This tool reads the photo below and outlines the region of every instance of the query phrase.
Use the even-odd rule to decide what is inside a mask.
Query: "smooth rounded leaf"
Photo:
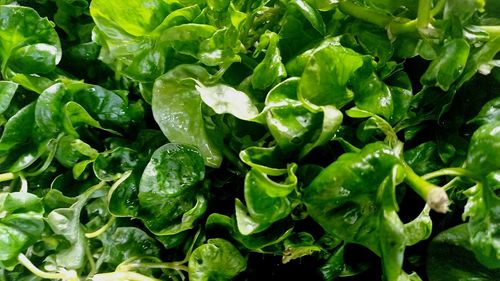
[[[55,69],[57,62],[58,48],[55,46],[43,43],[38,43],[36,44],[30,45],[16,49],[11,56],[9,60],[9,64],[12,70],[16,72],[28,74],[36,73],[41,74],[47,73]]]
[[[160,196],[170,196],[179,195],[196,184],[204,178],[205,170],[203,159],[199,151],[193,146],[169,143],[159,148],[154,152],[141,177],[140,190],[140,198],[142,203],[148,196],[154,196],[150,199]]]
[[[216,281],[230,280],[246,269],[246,260],[231,243],[223,239],[217,238],[213,239],[209,239],[206,244],[202,245],[194,250],[189,259],[189,280],[194,281],[207,281],[211,280]]]

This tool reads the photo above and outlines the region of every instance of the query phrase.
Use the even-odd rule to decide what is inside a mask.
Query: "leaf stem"
[[[224,147],[222,150],[222,152],[225,158],[226,159],[237,168],[240,173],[245,174],[246,174],[247,170],[245,166],[238,157],[235,156],[232,150],[229,149],[228,146],[224,146]]]
[[[344,13],[374,24],[382,27],[386,27],[392,21],[392,17],[382,14],[375,12],[371,9],[354,4],[352,1],[344,0],[339,2],[339,6],[340,10]]]
[[[21,185],[20,192],[27,193],[28,191],[28,183],[25,177],[22,173],[19,173],[19,177],[21,181]]]
[[[12,180],[18,177],[18,175],[14,173],[9,173],[11,172],[7,173],[0,174],[0,182],[2,182]]]
[[[118,280],[139,281],[161,281],[158,279],[150,277],[134,272],[112,272],[110,273],[103,273],[94,275],[91,280],[94,281],[101,281]]]
[[[89,243],[86,243],[85,252],[85,254],[87,257],[90,269],[88,277],[89,276],[94,275],[97,271],[97,269],[96,264],[91,251]]]
[[[91,196],[94,192],[102,188],[106,183],[105,181],[102,181],[97,184],[93,186],[88,189],[83,193],[80,196],[87,198]]]
[[[102,234],[110,228],[116,220],[116,218],[115,216],[111,216],[111,217],[107,223],[103,226],[97,230],[93,232],[89,233],[85,233],[85,236],[88,238],[95,238]]]
[[[462,176],[467,177],[473,179],[475,178],[474,174],[468,170],[463,168],[457,168],[447,168],[441,169],[430,173],[424,174],[426,175],[421,176],[422,179],[427,180],[442,176]]]
[[[372,9],[358,5],[350,1],[346,0],[339,1],[339,9],[344,13],[354,17],[361,20],[371,23],[383,28],[386,28],[390,34],[396,34],[413,32],[417,30],[417,20],[411,20],[406,18],[398,17],[396,18],[388,15],[375,12]]]
[[[431,10],[432,0],[419,0],[418,4],[417,19],[417,28],[420,29],[424,29],[428,28],[429,25],[431,20]]]
[[[200,227],[194,236],[193,240],[187,252],[185,257],[182,261],[178,262],[178,263],[182,264],[188,262],[191,254],[194,249],[196,243],[198,239],[200,234],[201,234],[201,229]]]
[[[151,263],[144,263],[140,262],[138,263],[132,263],[127,265],[126,268],[141,268],[162,269],[168,269],[179,270],[187,272],[189,268],[185,265],[181,264],[177,262],[171,262]]]
[[[111,215],[112,213],[109,208],[109,202],[111,201],[112,197],[112,196],[115,191],[124,181],[128,179],[128,177],[132,174],[132,170],[129,170],[122,174],[120,178],[113,183],[109,190],[107,195],[108,207],[108,211]]]
[[[490,37],[500,37],[500,25],[495,25],[497,26],[479,26],[480,28],[488,33]]]
[[[49,152],[46,159],[41,167],[36,170],[32,172],[26,173],[27,178],[28,177],[37,176],[44,172],[50,165],[55,156],[56,153],[59,140],[61,138],[62,134],[56,140],[52,139],[47,146],[48,148],[49,146]]]
[[[439,14],[444,8],[447,0],[437,0],[439,1],[435,4],[430,13],[431,15],[431,17],[433,17]]]
[[[445,190],[427,181],[421,177],[416,174],[408,165],[404,165],[404,169],[406,174],[405,181],[414,191],[426,201],[430,208],[437,212],[442,213],[446,213],[448,210],[449,200]]]
[[[417,24],[417,20],[415,19],[413,20],[409,20],[402,22],[394,21],[390,23],[387,27],[388,31],[391,33],[389,34],[395,34],[408,33],[416,31]]]
[[[53,279],[74,280],[78,280],[77,273],[73,270],[68,271],[64,273],[60,272],[57,273],[53,272],[49,272],[43,271],[38,268],[22,253],[18,254],[18,259],[19,263],[26,267],[28,270],[37,276],[44,279]]]
[[[456,177],[454,178],[450,181],[441,187],[443,188],[443,189],[447,191],[453,188],[457,182],[458,180],[459,182],[459,177]]]

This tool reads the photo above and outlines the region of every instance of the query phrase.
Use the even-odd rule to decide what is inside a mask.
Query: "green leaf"
[[[90,9],[91,14],[98,28],[108,33],[116,32],[128,34],[131,36],[139,36],[147,34],[154,30],[162,22],[169,12],[166,2],[158,0],[147,0],[147,9],[143,8],[146,3],[141,0],[134,0],[129,2],[125,5],[118,1],[110,1],[96,0],[91,2]]]
[[[100,86],[96,85],[87,84],[79,82],[73,82],[67,84],[67,90],[68,98],[78,104],[82,107],[105,128],[128,128],[135,122],[142,119],[144,115],[144,110],[140,101],[135,103],[129,102],[127,98],[115,92],[106,89]],[[116,134],[117,132],[107,129],[106,130]],[[89,122],[87,117],[85,122]]]
[[[196,87],[195,82],[188,78],[193,78],[203,82],[209,78],[208,74],[204,68],[192,65],[181,65],[156,80],[153,90],[153,98],[152,107],[154,118],[167,138],[172,142],[194,145],[198,147],[203,156],[206,165],[213,167],[218,167],[221,163],[222,159],[222,155],[220,150],[208,136],[204,124],[204,119],[201,106],[202,100]]]
[[[30,74],[35,73],[40,74],[44,74],[49,72],[55,69],[57,63],[60,58],[60,53],[59,58],[57,57],[60,50],[55,46],[43,43],[39,43],[19,48],[14,51],[9,59],[9,65],[13,71],[20,73]]]
[[[2,44],[0,47],[0,52],[2,59],[2,73],[4,77],[11,78],[15,75],[12,71],[18,71],[29,74],[40,73],[44,73],[52,70],[61,58],[61,48],[59,38],[50,21],[46,18],[41,18],[35,10],[28,7],[9,5],[2,5],[0,8],[0,18],[4,19],[0,25],[0,37]],[[24,86],[24,82],[19,84]]]
[[[233,245],[225,240],[218,238],[214,239],[209,239],[206,244],[204,244],[194,250],[189,259],[189,279],[193,281],[208,280],[230,280],[246,269],[246,260]]]
[[[355,70],[362,66],[363,62],[362,56],[350,49],[344,47],[334,40],[327,40],[317,49],[316,49],[309,59],[302,74],[298,90],[299,99],[307,103],[311,103],[315,105],[332,105],[337,108],[341,108],[353,99],[353,94],[348,87],[348,82]]]
[[[315,245],[315,241],[313,236],[306,232],[298,232],[300,233],[295,233],[287,238],[284,242],[285,249],[283,253],[282,261],[284,265],[292,260],[300,258],[306,256],[311,255],[316,252],[319,252],[323,249],[319,246]]]
[[[401,163],[392,150],[382,143],[372,143],[363,148],[359,153],[345,153],[320,173],[304,191],[303,199],[309,214],[327,231],[348,242],[359,243],[380,254],[379,237],[372,235],[372,231],[380,231],[381,214],[387,215],[387,219],[394,221],[392,213],[386,213],[384,207],[377,203],[377,194],[382,183],[390,174],[394,165]]]
[[[15,93],[18,87],[18,84],[12,82],[6,81],[0,81],[0,114],[4,113],[7,109],[8,108]]]
[[[287,196],[297,187],[297,178],[295,174],[297,166],[293,164],[288,167],[288,175],[283,183],[278,183],[272,180],[265,174],[255,169],[250,170],[245,177],[244,194],[247,206],[246,208],[237,200],[236,209],[242,211],[236,213],[239,231],[245,235],[259,232],[265,229],[274,222],[288,216],[291,210],[291,203]],[[246,226],[246,222],[251,222],[257,226],[250,227],[250,229]],[[248,212],[248,217],[245,213]]]
[[[477,260],[488,268],[495,269],[500,268],[500,247],[496,241],[496,237],[500,223],[500,218],[496,211],[500,204],[500,199],[497,194],[500,187],[500,173],[497,169],[497,171],[489,173],[482,184],[478,184],[465,192],[468,198],[463,215],[464,218],[469,217],[468,230],[470,237],[470,242],[472,250]]]
[[[321,35],[324,35],[326,32],[326,28],[320,13],[307,2],[309,1],[296,0],[298,1],[291,2],[296,5],[299,10],[302,14]]]
[[[242,120],[253,120],[259,113],[257,108],[253,103],[249,96],[245,93],[237,90],[232,87],[222,84],[216,84],[212,86],[206,86],[198,82],[195,89],[198,91],[203,102],[215,111],[215,113],[220,114],[228,113]]]
[[[120,217],[137,217],[139,209],[139,202],[138,198],[139,188],[143,165],[139,165],[139,167],[137,167],[127,175],[127,173],[123,174],[122,177],[127,177],[122,180],[121,178],[116,181],[113,186],[110,190],[108,194],[108,208],[110,213],[115,216]]]
[[[166,144],[156,150],[153,154],[142,175],[140,183],[138,196],[140,206],[141,218],[149,229],[154,233],[158,235],[172,235],[194,227],[194,222],[205,212],[207,203],[205,198],[197,192],[199,182],[204,178],[205,170],[203,159],[199,151],[193,146],[178,144]],[[166,171],[164,167],[170,168]]]
[[[107,153],[103,153],[98,156],[93,164],[93,169],[95,174],[97,178],[103,181],[114,181],[121,177],[124,172],[134,169],[138,165],[139,159],[139,154],[137,151],[123,147],[119,147]]]
[[[275,245],[287,238],[292,232],[294,230],[285,223],[276,222],[264,231],[248,235],[245,235],[240,232],[235,218],[231,218],[217,213],[213,213],[206,219],[206,226],[208,230],[220,228],[224,230],[234,239],[247,248],[258,252],[263,251],[267,247]],[[238,204],[242,205],[241,202],[236,204],[237,211],[238,213]]]
[[[66,167],[70,168],[76,165],[77,162],[83,158],[88,158],[95,159],[99,155],[97,150],[93,149],[90,145],[70,135],[65,135],[58,140],[57,148],[56,150],[55,157],[60,163]]]
[[[104,244],[104,250],[102,258],[104,262],[108,263],[113,266],[115,266],[128,259],[133,258],[137,258],[145,256],[158,256],[160,251],[156,241],[139,228],[133,227],[117,227],[115,231],[106,238],[102,240]]]
[[[409,149],[404,152],[404,158],[405,160],[417,174],[424,174],[438,170],[445,167],[439,157],[437,144],[433,141],[420,143],[417,147]]]
[[[453,39],[446,43],[443,48],[439,57],[432,62],[421,78],[421,82],[423,85],[438,86],[445,91],[449,89],[452,84],[458,79],[463,72],[469,56],[470,47],[465,39]]]
[[[209,38],[205,40],[200,44],[198,57],[201,63],[210,66],[221,65],[225,67],[235,62],[239,62],[242,58],[237,54],[245,50],[239,38],[239,33],[237,29],[232,26],[226,29],[219,29]]]
[[[342,117],[340,112],[334,108],[321,107],[323,112],[314,112],[305,107],[303,103],[298,100],[297,93],[297,88],[300,80],[296,78],[290,78],[277,85],[267,95],[265,103],[266,105],[263,111],[266,115],[267,124],[270,132],[276,140],[280,148],[285,152],[291,152],[302,149],[301,156],[305,155],[315,147],[323,144],[329,140],[340,124]]]
[[[29,193],[23,193],[19,192],[9,193],[0,193],[0,235],[3,239],[0,239],[0,263],[8,262],[13,260],[17,260],[17,256],[40,239],[44,228],[44,223],[43,218],[44,210],[41,199],[34,195]]]
[[[159,39],[162,44],[166,44],[170,46],[177,52],[180,54],[188,55],[197,58],[200,53],[200,45],[206,40],[212,37],[217,30],[214,26],[204,24],[188,23],[180,25],[171,27],[162,32]]]
[[[66,94],[65,88],[63,84],[59,83],[50,87],[43,92],[41,94],[37,101],[35,111],[35,120],[36,124],[48,138],[56,135],[59,133],[64,131],[63,124],[64,116],[61,110],[65,102]]]
[[[333,252],[327,260],[319,269],[320,273],[324,280],[328,280],[329,281],[334,280],[339,277],[344,269],[345,265],[344,260],[344,246],[341,246]]]
[[[400,84],[404,87],[394,86],[390,86],[383,81],[375,71],[375,62],[370,59],[365,59],[363,66],[357,69],[351,80],[355,103],[358,108],[372,112],[383,117],[391,123],[395,123],[405,117],[409,108],[412,96],[411,89],[411,85],[407,76],[401,72],[394,74],[390,78],[395,83]]]
[[[475,117],[471,120],[469,122],[481,125],[485,125],[492,122],[499,122],[500,120],[500,98],[495,98],[484,104],[477,116]]]
[[[95,30],[96,42],[103,46],[99,58],[112,67],[118,72],[123,72],[127,75],[142,82],[151,82],[164,72],[165,62],[165,55],[162,47],[154,48],[155,41],[159,36],[153,36],[153,32],[161,25],[170,11],[169,5],[163,1],[155,0],[147,1],[148,9],[143,9],[144,2],[140,0],[135,0],[124,6],[118,1],[102,1],[92,1],[90,5],[90,13],[96,25],[97,29]]]
[[[382,183],[379,190],[378,199],[382,205],[379,216],[379,234],[382,263],[384,271],[384,275],[387,280],[397,280],[404,273],[402,269],[405,247],[407,243],[407,239],[403,223],[396,212],[399,210],[396,200],[395,191],[396,186],[402,182],[405,176],[402,168],[399,164],[392,168],[391,174],[386,177]]]
[[[259,52],[266,47],[265,55],[264,59],[256,66],[253,72],[251,81],[254,88],[263,90],[271,86],[278,79],[286,76],[286,71],[285,66],[281,63],[282,58],[281,57],[280,50],[278,47],[279,40],[279,36],[275,33],[271,32],[267,32],[261,35],[259,44],[257,47],[257,52]]]
[[[75,204],[68,208],[62,208],[56,209],[50,212],[47,217],[47,223],[55,234],[63,236],[69,243],[69,247],[61,250],[54,255],[54,260],[56,265],[70,269],[78,269],[83,267],[86,262],[85,253],[85,249],[87,241],[80,223],[80,213],[83,206],[81,202],[85,201],[77,201]]]
[[[472,136],[465,164],[467,168],[477,175],[478,177],[483,178],[491,172],[500,170],[500,164],[498,160],[500,156],[500,134],[499,130],[500,122],[496,121],[482,126],[477,129]]]
[[[429,238],[432,232],[432,228],[433,224],[430,215],[430,208],[426,205],[418,217],[409,222],[404,225],[404,229],[406,240],[406,246],[410,246],[414,245],[419,242],[425,240]]]
[[[75,129],[83,125],[87,125],[107,131],[114,134],[120,135],[120,133],[110,129],[106,129],[102,127],[100,123],[96,120],[86,111],[84,107],[75,102],[69,101],[71,102],[66,103],[63,109],[65,117],[63,124],[66,130],[70,132],[74,132],[75,135],[78,135]]]
[[[241,151],[239,155],[240,159],[246,164],[258,171],[266,174],[272,176],[279,176],[284,174],[288,171],[282,162],[283,158],[282,153],[275,147],[249,147],[246,149]]]
[[[28,141],[32,133],[33,127],[35,120],[35,103],[31,103],[19,111],[13,116],[11,117],[5,125],[3,133],[0,139],[0,151],[7,151],[17,144],[20,144]]]
[[[428,249],[427,260],[427,275],[430,280],[441,281],[464,280],[494,280],[500,276],[500,269],[493,270],[487,268],[476,260],[472,251],[469,239],[469,233],[467,228],[467,224],[461,224],[438,234],[431,242]]]

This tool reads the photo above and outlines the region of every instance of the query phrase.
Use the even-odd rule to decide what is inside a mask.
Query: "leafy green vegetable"
[[[197,192],[199,188],[198,184],[204,177],[205,170],[203,160],[198,150],[194,147],[185,145],[171,144],[166,144],[155,151],[152,156],[150,161],[145,168],[140,181],[139,191],[138,195],[139,203],[140,216],[150,230],[157,235],[169,235],[176,234],[182,231],[193,228],[194,223],[204,212],[206,208],[206,200],[203,195]],[[167,171],[162,168],[168,167]]]
[[[246,269],[246,261],[232,244],[220,238],[207,240],[207,244],[202,245],[194,250],[190,258],[189,265],[189,276],[190,280],[229,280],[241,272]]]
[[[498,270],[492,270],[488,269],[483,265],[474,259],[474,255],[471,251],[471,246],[469,241],[469,237],[466,224],[461,224],[441,233],[433,239],[429,248],[428,259],[428,275],[431,280],[455,280],[458,278],[472,278],[480,280],[489,280],[497,278],[500,273]],[[445,255],[448,259],[442,259]]]
[[[0,280],[119,280],[377,280],[398,281],[478,279],[500,280],[500,192],[500,113],[499,99],[500,5],[495,0],[278,0],[35,0],[0,0]]]
[[[19,254],[25,250],[32,244],[41,238],[44,227],[43,216],[44,210],[42,204],[41,199],[32,194],[15,192],[13,193],[4,193],[0,194],[0,214],[1,212],[0,225],[1,241],[0,260],[1,264],[8,267],[13,265]]]

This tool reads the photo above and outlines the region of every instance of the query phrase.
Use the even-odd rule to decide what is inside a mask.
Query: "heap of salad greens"
[[[7,0],[0,0],[0,171],[0,281],[30,281],[48,279],[69,281],[84,280],[142,281],[165,280],[429,280],[500,280],[500,70],[500,1],[492,0]]]

